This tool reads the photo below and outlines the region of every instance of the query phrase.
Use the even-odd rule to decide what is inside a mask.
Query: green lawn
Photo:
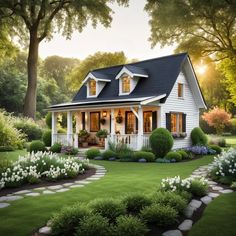
[[[32,234],[33,231],[44,225],[52,214],[60,209],[64,206],[73,204],[78,201],[87,202],[95,198],[104,197],[112,197],[114,198],[122,196],[130,192],[140,192],[149,193],[156,190],[162,178],[178,175],[185,177],[189,176],[193,170],[212,161],[213,156],[205,156],[203,158],[189,162],[169,164],[147,163],[129,163],[100,161],[94,161],[94,163],[102,165],[108,170],[108,172],[105,177],[82,188],[74,189],[64,193],[58,193],[54,195],[47,195],[36,197],[30,197],[20,200],[11,203],[11,206],[0,210],[0,235],[23,236]],[[5,155],[10,157],[13,153]]]
[[[236,146],[236,136],[235,135],[233,136],[234,135],[226,136],[222,136],[212,135],[207,136],[209,137],[212,138],[210,137],[217,138],[224,138],[225,139],[227,144],[234,146]]]
[[[236,235],[236,229],[235,225],[236,219],[236,192],[234,192],[234,193],[222,195],[209,204],[205,211],[204,210],[203,216],[193,227],[189,234],[189,236],[202,236],[200,235],[209,236],[231,236]]]
[[[16,150],[18,151],[10,152],[0,152],[0,161],[3,160],[5,160],[16,161],[20,155],[24,155],[26,154],[26,150]]]

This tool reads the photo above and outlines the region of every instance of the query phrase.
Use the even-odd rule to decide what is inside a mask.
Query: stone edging
[[[82,180],[75,180],[74,182],[66,183],[59,185],[54,185],[42,187],[40,187],[28,190],[23,190],[9,194],[0,197],[0,208],[4,208],[10,206],[10,202],[17,200],[22,199],[25,197],[34,197],[42,195],[54,194],[56,193],[65,192],[71,189],[75,188],[79,188],[83,187],[87,184],[89,184],[96,180],[98,180],[103,177],[106,173],[106,169],[102,166],[97,165],[89,164],[89,166],[95,168],[96,170],[95,174]]]
[[[191,229],[194,222],[193,223],[192,217],[194,213],[198,208],[202,206],[202,204],[207,205],[215,198],[219,196],[220,194],[229,193],[233,192],[234,191],[228,188],[224,188],[218,185],[218,183],[213,181],[208,178],[207,177],[209,168],[213,164],[208,164],[210,165],[201,166],[193,172],[193,173],[189,176],[193,178],[204,177],[208,180],[209,187],[209,191],[207,195],[201,198],[200,200],[194,199],[191,200],[184,212],[184,216],[187,218],[178,226],[178,229],[174,230],[170,230],[163,233],[162,236],[183,236],[183,233],[190,230]]]

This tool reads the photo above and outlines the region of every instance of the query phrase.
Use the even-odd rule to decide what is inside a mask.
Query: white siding
[[[165,103],[165,104],[162,105],[161,109],[161,126],[165,128],[166,128],[166,113],[173,112],[181,112],[186,114],[186,129],[187,137],[183,139],[175,139],[173,149],[187,147],[191,145],[191,143],[190,134],[192,129],[199,126],[199,110],[194,100],[193,94],[190,87],[188,82],[185,77],[185,75],[181,72],[178,77],[176,82],[172,90]],[[183,83],[184,85],[184,98],[178,98],[178,83]]]

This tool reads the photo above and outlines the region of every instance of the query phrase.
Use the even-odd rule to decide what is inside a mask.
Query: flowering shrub
[[[74,146],[62,146],[61,151],[61,153],[68,155],[76,155],[78,153],[78,149],[73,147]]]
[[[162,179],[161,186],[161,190],[166,191],[170,191],[174,192],[175,191],[179,192],[186,191],[191,193],[197,196],[200,195],[204,195],[208,188],[207,180],[206,180],[203,178],[191,178],[181,179],[180,176],[175,176],[174,178],[170,178]],[[198,185],[197,188],[198,187],[200,194],[199,194],[195,191],[196,187],[196,185]]]
[[[221,154],[214,158],[214,162],[212,163],[212,167],[210,168],[211,174],[211,175],[217,179],[219,179],[222,177],[226,177],[232,180],[235,179],[236,181],[236,149],[232,148],[228,149],[230,150],[221,153]]]
[[[197,146],[191,146],[193,147],[186,148],[186,150],[191,152],[196,155],[205,155],[209,154],[213,155],[216,154],[216,151],[209,148],[205,146],[195,145]]]
[[[0,175],[0,188],[7,187],[15,187],[25,183],[32,183],[39,182],[41,178],[46,178],[46,180],[53,181],[64,178],[73,178],[79,174],[84,172],[84,168],[88,165],[88,161],[86,160],[83,162],[79,161],[78,159],[74,157],[64,158],[60,157],[56,154],[44,152],[39,152],[35,153],[31,153],[25,156],[21,157],[3,172]]]

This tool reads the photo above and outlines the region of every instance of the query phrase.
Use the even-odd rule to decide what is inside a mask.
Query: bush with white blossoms
[[[236,149],[232,148],[230,148],[230,149],[221,153],[221,154],[214,158],[214,160],[211,167],[210,166],[210,171],[212,176],[217,178],[224,177],[229,177],[233,180],[234,179],[236,179]]]
[[[25,183],[37,183],[43,178],[50,181],[55,181],[59,179],[72,178],[76,177],[79,174],[84,173],[85,169],[87,168],[89,163],[88,160],[81,161],[75,157],[71,157],[65,158],[61,157],[57,154],[48,152],[41,152],[33,153],[33,152],[21,157],[9,167],[4,171],[0,174],[0,188],[7,187],[14,187],[19,186]]]
[[[204,196],[207,192],[208,188],[208,184],[206,179],[202,178],[194,178],[188,177],[190,178],[183,179],[179,176],[174,176],[176,177],[170,178],[162,179],[161,184],[161,188],[159,188],[163,191],[173,191],[171,192],[177,191],[179,192],[186,191],[196,196]]]

